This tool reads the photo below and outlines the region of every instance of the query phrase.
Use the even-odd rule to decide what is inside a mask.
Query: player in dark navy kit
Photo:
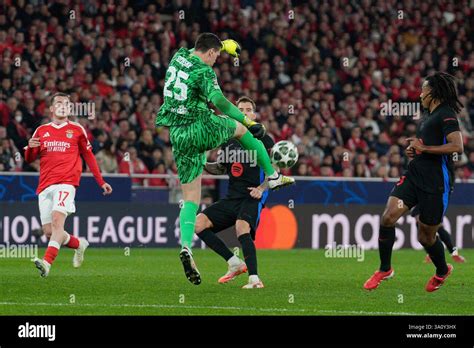
[[[232,139],[220,148],[220,155],[227,155],[227,160],[206,164],[205,168],[209,173],[217,175],[227,173],[229,177],[229,187],[227,196],[208,207],[197,216],[195,231],[199,238],[204,241],[206,245],[226,260],[228,264],[228,272],[217,281],[220,283],[226,283],[234,279],[241,274],[249,271],[249,282],[242,288],[249,289],[265,287],[258,276],[256,250],[254,242],[256,230],[260,219],[260,213],[265,203],[268,193],[264,173],[252,159],[248,151],[246,156],[239,142]],[[231,252],[225,243],[215,234],[234,225],[238,239],[242,246],[245,262]],[[253,120],[256,118],[254,101],[247,97],[240,97],[236,104],[240,111]],[[268,151],[274,145],[274,141],[266,134],[261,140]],[[233,161],[232,157],[241,156],[242,161]]]
[[[454,77],[446,73],[436,72],[425,79],[420,97],[423,108],[427,110],[418,125],[416,137],[407,139],[409,145],[406,151],[407,156],[411,158],[406,175],[402,176],[390,194],[385,210],[382,216],[379,235],[379,253],[381,261],[380,267],[367,281],[364,285],[364,289],[371,290],[376,289],[383,280],[393,277],[394,271],[391,265],[392,248],[395,240],[395,224],[401,216],[416,205],[419,207],[420,212],[418,220],[418,239],[425,249],[436,268],[436,274],[427,282],[426,291],[431,292],[438,290],[454,268],[446,263],[443,244],[437,236],[437,232],[447,208],[454,181],[453,156],[457,156],[464,151],[462,136],[456,114],[461,110],[462,105],[458,98]]]

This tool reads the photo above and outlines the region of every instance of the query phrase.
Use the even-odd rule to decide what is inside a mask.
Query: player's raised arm
[[[450,155],[454,153],[462,153],[464,150],[462,135],[459,127],[459,123],[455,113],[454,112],[445,114],[440,118],[442,132],[446,140],[445,144],[440,145],[428,146],[423,144],[423,142],[416,138],[408,138],[407,141],[410,142],[410,147],[420,152],[438,155]]]
[[[33,137],[29,140],[28,145],[24,147],[25,152],[24,153],[25,160],[28,164],[36,160],[40,152],[40,138],[33,135]]]
[[[218,108],[222,113],[243,124],[252,134],[255,138],[259,139],[263,138],[266,132],[264,126],[261,124],[251,120],[246,116],[233,104],[224,96],[219,86],[215,72],[210,68],[203,73],[200,86],[201,90],[208,100]]]
[[[409,138],[406,140],[410,142],[410,147],[418,151],[432,154],[441,155],[449,155],[455,153],[462,153],[464,150],[463,144],[462,135],[460,131],[456,131],[448,134],[446,137],[447,142],[443,145],[429,146],[423,144],[419,139],[415,138]]]
[[[252,133],[255,138],[259,139],[263,138],[266,132],[265,127],[261,124],[251,120],[246,116],[234,105],[220,92],[212,94],[211,102],[223,113],[227,115],[241,123]]]
[[[112,187],[107,183],[105,181],[102,176],[98,165],[95,157],[92,151],[92,147],[89,141],[86,136],[85,132],[80,134],[79,145],[79,149],[80,153],[86,162],[92,173],[98,185],[104,190],[103,194],[107,195],[112,193]]]
[[[40,153],[41,148],[41,144],[39,135],[37,134],[38,132],[39,126],[34,132],[32,136],[28,141],[28,145],[24,147],[24,153],[25,161],[28,163],[35,161],[38,157]]]

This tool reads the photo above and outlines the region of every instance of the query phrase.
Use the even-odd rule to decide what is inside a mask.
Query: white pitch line
[[[74,304],[60,303],[29,303],[7,302],[0,302],[0,305],[13,306],[65,306],[72,307],[76,306],[83,307],[112,307],[151,308],[183,309],[197,309],[232,310],[271,312],[299,312],[303,313],[338,314],[342,315],[346,314],[363,315],[402,315],[425,316],[442,316],[440,315],[454,316],[458,314],[421,313],[401,312],[378,312],[343,310],[330,310],[308,309],[267,308],[247,307],[215,306],[202,306],[180,305],[148,304],[96,304],[78,303]]]

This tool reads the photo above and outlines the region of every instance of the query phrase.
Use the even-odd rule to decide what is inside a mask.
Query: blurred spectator
[[[346,148],[347,148],[352,151],[361,150],[365,152],[368,150],[368,146],[365,140],[361,139],[361,131],[360,127],[354,127],[352,130],[351,134],[351,138],[347,141]]]
[[[126,154],[122,160],[119,165],[119,173],[124,173],[129,175],[133,173],[134,174],[148,174],[149,172],[142,160],[138,157],[136,148],[130,146],[127,150]],[[139,185],[143,186],[146,182],[146,179],[140,178],[133,178],[132,185]]]
[[[107,140],[104,144],[102,149],[96,154],[96,158],[102,173],[118,173],[118,165],[116,153],[115,144],[111,140]]]
[[[167,180],[163,178],[150,178],[148,184],[149,186],[160,187],[167,187],[168,185]],[[153,169],[151,173],[152,174],[166,174],[166,169],[165,164],[162,160],[161,162],[157,163]]]
[[[365,163],[357,163],[355,166],[354,175],[352,176],[357,177],[370,177],[370,171]]]
[[[153,139],[152,132],[146,128],[142,133],[138,143],[138,148],[141,158],[149,170],[152,171],[155,166],[153,155],[154,150],[158,148]]]
[[[125,1],[106,3],[87,1],[73,22],[62,10],[75,6],[73,0],[41,2],[11,2],[6,6],[0,6],[0,140],[8,136],[20,152],[38,125],[49,120],[48,96],[57,91],[69,93],[73,101],[94,103],[97,117],[93,120],[81,119],[104,171],[116,172],[115,154],[120,173],[175,173],[168,128],[155,129],[154,116],[161,104],[166,69],[173,54],[181,46],[192,47],[199,32],[211,31],[223,38],[232,38],[241,43],[242,51],[238,65],[226,54],[221,55],[214,67],[224,94],[234,101],[244,93],[256,101],[259,117],[275,141],[290,140],[298,146],[300,161],[290,172],[299,175],[397,177],[408,163],[403,152],[406,137],[414,135],[417,121],[410,116],[386,115],[380,111],[387,101],[418,103],[423,78],[436,70],[445,71],[457,76],[460,98],[465,106],[459,117],[467,154],[457,163],[456,176],[466,179],[474,176],[473,139],[474,109],[474,48],[472,20],[474,10],[464,1],[429,0],[422,2],[404,2],[404,12],[411,14],[400,21],[394,14],[399,5],[396,0],[343,2],[270,0],[220,3],[213,1],[192,1],[192,12],[203,16],[188,15],[184,21],[175,15],[181,8],[181,2]],[[1,160],[3,170],[16,170],[9,160]],[[287,20],[288,10],[295,10],[295,19]],[[37,170],[37,165],[23,165],[23,170]],[[7,135],[1,136],[1,127],[7,127]],[[12,64],[21,56],[21,66]],[[143,184],[144,180],[134,180],[135,185]],[[168,185],[174,187],[176,181],[168,180]],[[165,181],[158,180],[153,184],[164,185]],[[455,56],[459,64],[451,64]]]
[[[9,138],[14,141],[15,147],[22,148],[28,144],[28,141],[27,141],[29,134],[22,122],[23,118],[22,112],[19,110],[15,110],[13,118],[8,122],[7,127],[7,134]]]
[[[0,163],[1,169],[0,171],[10,171],[14,169],[15,165],[14,160],[9,148],[5,148],[3,144],[5,143],[3,140],[1,144],[0,142]],[[9,140],[4,140],[7,141]]]

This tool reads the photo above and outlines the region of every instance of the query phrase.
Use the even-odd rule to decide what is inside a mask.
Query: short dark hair
[[[430,94],[432,98],[437,100],[442,103],[444,102],[448,104],[456,113],[460,112],[463,106],[461,102],[458,97],[455,78],[451,75],[443,72],[437,72],[427,77],[426,80],[431,89]]]
[[[205,52],[206,52],[211,49],[219,49],[219,51],[222,47],[222,43],[221,41],[215,34],[211,33],[201,33],[197,38],[195,43],[195,47],[194,47],[196,51]]]
[[[53,105],[54,103],[55,98],[58,97],[69,97],[67,98],[71,97],[67,94],[62,92],[57,92],[53,94],[50,99],[50,105]]]
[[[237,100],[236,105],[240,104],[238,103],[246,102],[251,103],[254,110],[255,112],[256,108],[256,104],[250,97],[246,96],[242,96]]]

